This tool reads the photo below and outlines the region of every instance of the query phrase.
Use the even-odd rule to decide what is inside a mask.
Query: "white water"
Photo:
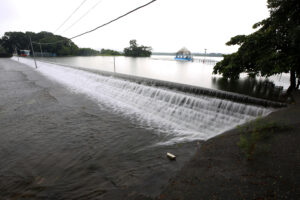
[[[134,121],[138,122],[145,127],[158,129],[160,133],[167,135],[167,140],[161,141],[161,144],[172,144],[177,142],[197,140],[206,140],[247,121],[252,120],[260,116],[267,115],[272,110],[261,107],[232,102],[230,101],[204,96],[187,94],[172,90],[161,88],[148,86],[112,77],[108,77],[84,71],[42,62],[38,62],[38,67],[37,71],[53,80],[57,81],[65,86],[70,90],[77,93],[82,93],[87,95],[99,103],[99,105],[104,105],[114,112],[129,117]],[[33,60],[21,58],[19,61],[34,68]]]

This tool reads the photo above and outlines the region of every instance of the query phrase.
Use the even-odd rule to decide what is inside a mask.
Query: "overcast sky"
[[[229,47],[224,44],[232,37],[239,34],[248,34],[253,32],[252,25],[257,22],[269,16],[268,10],[266,6],[266,0],[157,0],[156,2],[116,22],[89,34],[73,40],[80,47],[88,47],[97,49],[106,48],[121,50],[129,45],[129,40],[136,39],[138,43],[152,47],[154,52],[175,52],[184,46],[193,52],[204,52],[205,47],[210,52],[230,53],[236,50],[236,47]],[[84,0],[0,0],[0,36],[9,31],[31,31],[36,32],[47,31],[67,37],[71,37],[100,25],[129,11],[134,8],[150,1],[151,0],[86,0],[82,6],[63,27],[56,32],[55,31],[65,20]],[[67,29],[82,16],[93,7],[95,7],[88,14],[72,27]]]

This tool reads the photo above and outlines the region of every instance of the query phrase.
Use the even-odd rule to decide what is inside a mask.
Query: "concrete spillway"
[[[231,92],[212,89],[196,86],[189,85],[185,84],[166,81],[148,78],[131,75],[116,73],[88,68],[84,68],[59,64],[61,66],[79,69],[84,71],[88,71],[105,76],[111,76],[122,79],[131,81],[145,85],[160,87],[162,87],[183,92],[192,94],[203,95],[225,99],[232,101],[268,107],[272,107],[277,108],[284,107],[287,105],[281,102],[258,98],[253,97],[246,95]],[[58,63],[51,63],[56,65]],[[46,62],[48,61],[43,61]],[[52,62],[47,62],[50,63]]]
[[[190,87],[180,84],[175,84],[172,87],[170,82],[157,81],[124,75],[109,76],[108,73],[104,75],[81,70],[49,63],[39,62],[39,67],[37,70],[44,75],[64,85],[72,91],[85,94],[112,112],[131,118],[135,122],[139,123],[142,127],[155,129],[161,134],[167,135],[161,142],[163,144],[170,144],[176,142],[198,140],[206,140],[238,125],[261,116],[267,115],[272,109],[260,106],[252,105],[245,103],[231,101],[219,95],[212,95],[214,91],[210,90],[201,90],[194,87]],[[30,66],[34,66],[32,60],[26,59],[22,59],[19,61]],[[224,96],[229,96],[234,94],[224,92]],[[175,91],[169,88],[180,88]],[[235,95],[238,97],[245,97],[241,95]],[[206,93],[212,93],[208,96]]]

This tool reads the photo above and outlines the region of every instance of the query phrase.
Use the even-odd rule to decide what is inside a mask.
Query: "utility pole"
[[[44,57],[43,55],[42,46],[41,48],[41,43],[39,43],[41,53],[42,57]]]
[[[18,59],[18,63],[19,61],[19,56],[17,51],[17,47],[15,47],[15,51],[17,55]]]
[[[113,57],[114,61],[114,73],[116,73],[115,64],[115,56]]]
[[[31,47],[33,54],[35,65],[36,69],[37,67],[37,62],[36,64],[35,54],[33,48],[31,39],[30,34],[29,36]]]

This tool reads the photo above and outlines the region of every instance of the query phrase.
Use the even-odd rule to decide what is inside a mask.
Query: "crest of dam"
[[[171,144],[179,142],[198,140],[206,140],[234,127],[261,116],[264,116],[272,112],[273,107],[285,106],[281,103],[258,99],[242,95],[191,86],[163,81],[131,76],[127,75],[96,71],[88,71],[45,62],[38,62],[38,67],[37,71],[49,78],[64,85],[71,91],[85,94],[111,111],[129,118],[138,123],[143,127],[154,129],[162,136],[161,144]],[[34,64],[31,59],[19,59],[23,63],[34,68]]]
[[[167,81],[142,77],[131,75],[106,71],[87,68],[83,68],[75,66],[70,66],[68,65],[55,63],[47,61],[42,62],[51,63],[56,65],[60,65],[65,67],[69,67],[98,74],[105,76],[109,76],[118,78],[149,86],[153,86],[166,88],[179,91],[181,92],[194,94],[199,95],[204,95],[224,99],[230,100],[231,101],[268,107],[279,108],[288,106],[287,104],[282,102],[269,100],[260,98],[253,97],[246,95],[232,92],[213,89],[196,86],[185,84]]]

